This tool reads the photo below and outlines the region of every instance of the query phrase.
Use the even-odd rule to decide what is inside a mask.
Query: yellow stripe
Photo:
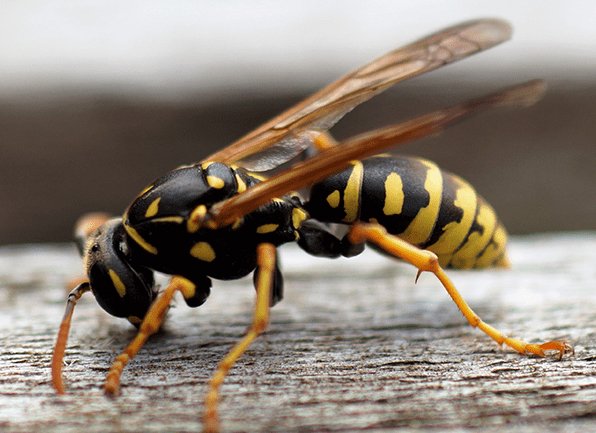
[[[352,222],[356,220],[358,216],[359,206],[360,202],[359,198],[360,194],[360,189],[363,177],[363,164],[359,161],[352,161],[353,169],[346,184],[343,197],[344,199],[344,206],[345,216],[343,220],[345,222]]]
[[[478,268],[487,267],[493,265],[496,260],[504,254],[507,240],[507,233],[504,227],[500,223],[496,229],[492,237],[492,241],[485,250],[482,254],[477,260],[474,266]]]
[[[265,181],[267,178],[265,176],[252,172],[248,172],[248,174],[249,176],[261,181]]]
[[[464,269],[468,269],[473,267],[480,252],[486,247],[492,236],[495,228],[496,220],[496,216],[492,208],[483,200],[479,202],[479,211],[475,222],[483,228],[483,233],[475,232],[471,233],[463,246],[454,254],[450,263],[453,267]]]
[[[462,209],[463,213],[460,222],[454,221],[447,224],[443,227],[443,233],[435,243],[426,248],[438,255],[452,254],[461,244],[464,240],[472,225],[476,213],[477,199],[476,193],[472,186],[457,176],[453,176],[453,179],[459,187],[456,192],[456,197],[454,201],[455,206]]]
[[[385,198],[383,211],[384,215],[390,216],[391,215],[398,215],[402,212],[404,200],[403,183],[401,178],[397,173],[393,172],[387,176],[385,183]]]
[[[136,230],[125,223],[124,227],[128,235],[140,246],[148,252],[152,254],[158,254],[157,248],[145,241]]]
[[[138,195],[138,197],[139,197],[150,191],[154,186],[155,185],[151,184],[144,188]]]
[[[247,188],[246,184],[242,178],[236,173],[235,172],[235,176],[237,183],[237,192],[240,193],[244,192]]]
[[[418,213],[407,228],[399,237],[415,245],[420,244],[427,240],[431,235],[438,216],[442,196],[443,180],[440,170],[434,163],[426,160],[420,160],[428,169],[424,187],[429,194],[429,204],[425,207],[420,209]]]
[[[114,287],[121,298],[125,296],[126,292],[126,288],[122,281],[115,271],[109,268],[108,272],[111,279]]]
[[[170,222],[180,224],[184,222],[184,218],[181,216],[164,216],[166,217],[161,217],[153,219],[151,223],[161,222],[165,223]]]

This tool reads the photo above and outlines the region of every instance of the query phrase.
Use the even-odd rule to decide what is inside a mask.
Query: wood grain
[[[281,249],[287,287],[285,300],[273,309],[271,327],[230,373],[223,387],[222,421],[225,432],[263,431],[276,432],[434,431],[449,432],[474,431],[493,432],[596,431],[596,232],[515,238],[511,247],[512,271],[449,272],[467,300],[485,320],[510,334],[536,342],[562,337],[575,345],[575,356],[561,360],[527,358],[501,349],[467,325],[432,275],[424,275],[414,286],[414,269],[369,252],[358,258],[332,261],[312,258],[292,247]],[[250,319],[254,292],[249,279],[216,284],[210,300],[201,309],[191,310],[181,301],[171,310],[164,330],[153,338],[123,373],[123,394],[117,399],[104,398],[100,388],[112,358],[135,335],[131,326],[100,311],[91,296],[82,300],[76,311],[64,369],[68,395],[57,397],[49,384],[51,351],[66,296],[64,285],[82,268],[73,247],[61,245],[34,245],[0,248],[0,322],[1,326],[0,431],[5,432],[130,432],[199,431],[202,399],[208,377],[227,350],[243,333]]]

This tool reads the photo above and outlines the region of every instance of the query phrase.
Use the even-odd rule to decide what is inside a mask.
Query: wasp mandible
[[[205,431],[219,431],[218,403],[220,387],[228,371],[269,323],[269,309],[283,297],[283,278],[277,263],[277,246],[294,241],[309,254],[331,258],[356,256],[369,243],[417,268],[419,273],[431,272],[438,278],[468,322],[496,341],[524,354],[543,356],[550,351],[564,354],[572,348],[562,340],[533,345],[507,336],[483,321],[467,304],[443,269],[507,266],[506,246],[507,234],[491,206],[464,179],[444,171],[426,159],[380,154],[384,149],[438,132],[469,116],[495,107],[530,105],[540,98],[545,88],[543,81],[536,80],[426,114],[337,143],[327,131],[349,111],[398,82],[439,68],[510,39],[511,27],[499,19],[479,19],[450,27],[389,53],[340,78],[227,147],[194,164],[180,167],[155,180],[134,199],[121,218],[90,215],[80,220],[75,231],[88,279],[70,293],[54,350],[52,365],[53,385],[58,393],[65,392],[61,372],[71,319],[78,298],[90,290],[101,307],[113,316],[125,318],[139,329],[137,336],[115,360],[106,378],[104,391],[112,396],[119,392],[121,371],[152,334],[159,329],[175,293],[180,292],[188,305],[195,308],[207,300],[213,279],[228,280],[254,273],[256,296],[253,321],[247,333],[219,364],[208,385],[203,418]],[[154,270],[173,276],[169,284],[160,294],[154,282]],[[340,236],[330,229],[330,224],[344,226],[347,234]],[[269,178],[259,173],[288,166]],[[293,191],[309,187],[307,199]],[[290,162],[310,153],[316,154],[296,164]]]

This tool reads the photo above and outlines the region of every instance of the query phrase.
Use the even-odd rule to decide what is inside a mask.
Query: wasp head
[[[110,219],[104,214],[90,214],[81,218],[77,224],[75,234],[77,245],[82,256],[85,270],[89,279],[91,289],[99,305],[112,316],[127,318],[134,325],[139,325],[157,294],[157,290],[154,285],[153,271],[145,267],[137,266],[131,261],[124,228],[119,218]]]

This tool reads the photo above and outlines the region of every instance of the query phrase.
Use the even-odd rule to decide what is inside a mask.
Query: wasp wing
[[[336,146],[331,146],[319,154],[257,184],[241,193],[213,206],[209,217],[215,226],[227,225],[275,197],[279,197],[291,191],[305,187],[343,169],[353,160],[361,159],[375,154],[389,147],[441,132],[445,128],[472,115],[492,108],[504,106],[527,106],[533,104],[542,97],[546,87],[542,80],[534,80],[529,82],[513,86],[491,94],[419,116],[407,121],[371,131],[354,137],[343,142]]]
[[[495,19],[481,19],[463,23],[445,29],[388,53],[346,75],[275,117],[230,145],[204,159],[228,163],[238,163],[249,170],[262,171],[271,169],[289,160],[311,145],[316,131],[325,131],[330,128],[346,114],[360,104],[380,93],[397,82],[422,74],[489,48],[507,40],[511,35],[511,28],[506,22]]]

